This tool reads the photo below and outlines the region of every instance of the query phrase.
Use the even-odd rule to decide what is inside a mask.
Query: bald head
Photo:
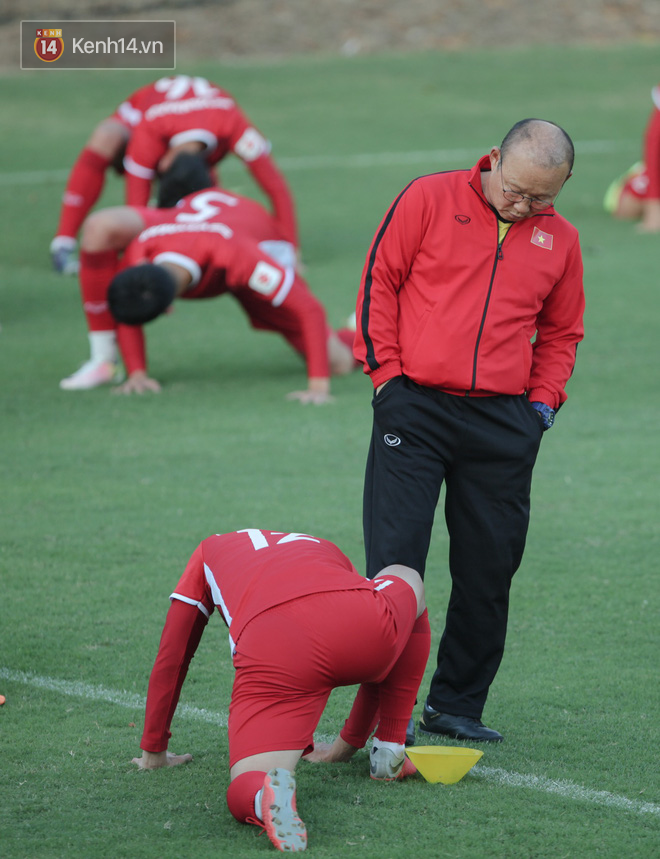
[[[571,138],[560,126],[545,120],[530,118],[522,120],[515,124],[505,137],[500,148],[503,159],[514,154],[542,168],[551,170],[560,168],[565,166],[567,176],[572,170],[574,159],[574,148]]]

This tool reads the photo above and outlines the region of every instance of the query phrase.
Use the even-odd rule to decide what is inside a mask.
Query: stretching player
[[[640,220],[639,229],[643,233],[660,233],[660,84],[652,89],[653,107],[647,123],[644,139],[643,161],[634,165],[622,176],[611,184],[606,193],[604,204],[605,209],[615,217],[624,220]]]
[[[73,274],[79,270],[75,256],[77,235],[85,218],[100,196],[104,185],[106,171],[111,168],[122,175],[125,171],[124,162],[127,146],[150,109],[159,110],[159,117],[169,116],[168,125],[171,134],[153,145],[150,123],[148,132],[140,131],[139,140],[127,166],[127,203],[147,206],[152,180],[167,170],[176,154],[182,151],[198,151],[212,147],[206,153],[209,163],[214,164],[231,152],[243,160],[255,180],[269,199],[277,218],[290,241],[297,242],[293,199],[286,183],[270,155],[270,145],[253,126],[227,92],[203,78],[178,75],[159,79],[135,92],[95,128],[72,169],[65,189],[56,235],[50,247],[54,269],[62,273]],[[201,121],[197,129],[186,126],[186,118],[200,118],[199,110],[190,112],[189,108],[207,104],[213,120],[211,131]]]
[[[330,375],[350,373],[356,366],[349,344],[329,328],[323,306],[294,268],[281,265],[255,242],[234,233],[225,223],[210,219],[156,225],[144,231],[127,248],[123,261],[126,267],[113,279],[108,292],[109,309],[119,324],[118,338],[131,379],[141,372],[143,385],[146,377],[146,361],[142,325],[167,311],[175,298],[200,299],[231,293],[241,305],[253,328],[280,333],[304,359],[307,366],[308,386],[306,390],[291,392],[287,398],[319,405],[330,401]],[[353,341],[353,332],[343,331],[340,335]]]
[[[180,765],[193,759],[190,754],[177,755],[169,752],[170,726],[188,668],[212,612],[217,607],[229,630],[229,643],[236,673],[231,697],[228,726],[230,783],[227,794],[228,809],[238,821],[264,827],[272,843],[285,853],[305,850],[308,835],[296,809],[296,787],[293,772],[300,757],[313,753],[313,734],[333,687],[362,684],[341,735],[350,754],[363,747],[378,723],[370,754],[371,776],[377,780],[396,780],[404,775],[404,734],[429,654],[430,633],[422,580],[413,569],[397,565],[386,568],[373,580],[364,579],[334,543],[304,534],[246,529],[205,539],[195,550],[174,592],[149,683],[141,755],[132,762],[144,769]]]
[[[161,208],[135,207],[115,207],[97,211],[86,219],[82,230],[79,280],[90,345],[90,358],[76,372],[59,382],[63,390],[85,390],[115,381],[120,377],[119,356],[116,333],[116,323],[107,306],[107,293],[109,285],[119,268],[120,256],[134,238],[148,227],[165,222],[185,222],[219,219],[236,232],[260,243],[261,248],[286,265],[294,265],[296,256],[295,247],[283,239],[274,218],[258,202],[216,188],[211,190],[213,181],[207,166],[199,156],[183,153],[178,156],[160,185],[158,203]],[[142,384],[137,376],[129,385],[138,390]],[[207,194],[191,193],[209,188]],[[144,369],[132,366],[133,370]],[[190,195],[182,200],[184,194]]]

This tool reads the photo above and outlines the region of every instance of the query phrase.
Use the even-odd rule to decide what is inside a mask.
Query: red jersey
[[[130,129],[135,128],[141,121],[146,110],[153,105],[167,101],[169,102],[192,96],[203,97],[219,90],[205,78],[182,75],[176,75],[171,77],[164,77],[137,90],[123,102],[119,106],[111,118],[116,119]]]
[[[327,347],[328,327],[324,308],[293,268],[282,266],[264,251],[254,239],[247,235],[238,235],[225,221],[225,216],[241,221],[243,201],[237,206],[228,205],[231,196],[216,189],[201,192],[186,198],[181,209],[166,210],[169,221],[150,226],[130,243],[123,258],[122,268],[148,261],[156,264],[169,262],[184,268],[191,276],[190,286],[180,298],[189,299],[209,298],[231,292],[247,312],[254,327],[281,332],[305,358],[309,377],[328,378],[330,373]],[[120,326],[126,336],[135,340],[139,329]],[[145,367],[129,366],[128,373]],[[246,205],[245,212],[254,208]],[[214,211],[219,200],[220,208]]]
[[[332,542],[303,534],[246,529],[228,534],[211,536],[198,545],[170,598],[196,605],[208,618],[216,607],[228,626],[232,655],[244,626],[258,614],[276,605],[310,594],[340,590],[373,589],[373,584],[358,573],[350,560]]]
[[[257,182],[271,201],[275,216],[286,239],[297,245],[297,231],[293,200],[287,185],[270,155],[270,144],[245,116],[230,94],[218,87],[213,87],[201,95],[191,92],[182,98],[165,100],[152,104],[143,110],[142,119],[134,129],[127,147],[125,159],[127,205],[147,206],[152,180],[155,176],[159,162],[169,149],[193,141],[202,143],[205,148],[205,158],[210,165],[215,165],[231,152],[243,160]]]
[[[259,242],[285,241],[278,224],[270,213],[256,201],[219,188],[210,188],[185,196],[173,208],[157,209],[140,208],[148,227],[161,223],[195,224],[213,220],[222,222],[232,230],[234,234]]]
[[[459,170],[425,176],[412,181],[393,203],[374,239],[365,264],[358,301],[355,354],[376,387],[396,375],[406,374],[415,382],[461,396],[519,395],[526,392],[531,400],[539,400],[556,409],[566,398],[565,386],[573,370],[577,345],[583,335],[583,269],[577,230],[551,208],[512,224],[502,241],[499,236],[497,215],[483,196],[480,171],[490,169],[487,155],[471,171]]]
[[[644,159],[646,184],[644,199],[660,200],[660,84],[652,89],[652,98],[654,106],[646,127],[644,146]]]

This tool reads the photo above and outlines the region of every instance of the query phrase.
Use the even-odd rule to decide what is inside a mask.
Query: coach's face
[[[482,187],[488,201],[505,221],[518,221],[534,215],[552,206],[569,174],[567,164],[558,168],[541,166],[535,162],[533,153],[524,148],[515,148],[507,153],[506,161],[502,157],[501,149],[494,147],[490,154],[491,171],[482,172]]]

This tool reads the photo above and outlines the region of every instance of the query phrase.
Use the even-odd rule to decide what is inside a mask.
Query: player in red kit
[[[90,344],[90,358],[76,372],[59,382],[63,390],[85,390],[117,380],[120,370],[118,363],[119,355],[116,339],[116,323],[107,307],[107,289],[119,266],[120,256],[131,241],[147,227],[158,223],[176,221],[180,218],[201,220],[220,219],[236,232],[260,242],[262,248],[286,265],[295,265],[296,256],[295,247],[284,240],[272,216],[258,202],[218,189],[209,189],[213,181],[208,169],[199,156],[181,153],[159,188],[159,203],[170,208],[116,207],[100,210],[87,217],[82,230],[79,279]],[[182,192],[208,189],[208,193],[189,195],[173,207]],[[138,381],[133,379],[132,386],[138,387]]]
[[[306,848],[307,834],[296,808],[296,788],[293,772],[300,757],[313,754],[313,734],[333,687],[362,684],[341,734],[344,747],[352,753],[363,747],[378,724],[370,753],[371,775],[376,780],[396,780],[404,775],[404,741],[409,712],[414,703],[429,653],[430,632],[421,577],[412,569],[396,565],[383,570],[373,581],[360,576],[348,558],[331,542],[304,534],[250,529],[209,537],[196,548],[173,594],[148,688],[141,757],[132,759],[143,770],[189,762],[192,756],[169,753],[170,727],[187,671],[211,615],[216,607],[229,630],[229,645],[236,673],[230,702],[228,726],[230,783],[227,793],[228,808],[238,821],[263,826],[274,846],[285,852],[298,852]]]
[[[644,140],[643,161],[634,165],[621,177],[611,184],[606,194],[604,202],[605,209],[615,217],[624,220],[640,220],[639,228],[641,232],[655,233],[660,232],[660,85],[656,85],[651,92],[653,107],[647,123]]]
[[[164,102],[149,107],[128,141],[124,163],[126,174],[126,202],[130,205],[147,205],[152,181],[159,173],[167,169],[176,153],[182,151],[200,153],[212,167],[232,152],[243,160],[255,180],[270,200],[274,217],[285,239],[297,246],[298,242],[294,203],[287,184],[270,155],[271,145],[249,121],[229,94],[217,88],[201,96],[191,95],[176,101]]]
[[[111,167],[119,173],[124,174],[123,160],[127,145],[147,110],[157,104],[173,105],[184,99],[201,99],[217,97],[232,99],[223,90],[203,78],[177,75],[160,79],[138,90],[119,106],[115,112],[96,127],[79,156],[70,174],[64,194],[57,231],[50,248],[54,268],[60,272],[70,274],[78,272],[78,261],[75,257],[77,235],[85,218],[100,196],[104,185],[106,171]],[[282,178],[277,171],[269,156],[267,165],[264,161],[250,167],[251,171],[277,211],[289,213],[284,216],[295,225],[292,200]],[[181,144],[173,143],[164,164],[156,167],[161,172],[167,168],[177,153],[188,148],[199,149],[203,143],[192,141]],[[236,106],[232,111],[226,111],[236,126],[245,122],[244,132],[253,128]],[[250,159],[243,158],[244,147],[230,150],[250,164]],[[148,193],[142,204],[148,203]],[[156,169],[149,175],[156,176]]]
[[[206,221],[180,215],[175,223],[154,225],[142,233],[128,246],[123,262],[124,268],[114,279],[108,292],[108,306],[119,324],[118,337],[130,379],[135,373],[147,373],[141,326],[167,310],[175,298],[192,299],[208,298],[231,293],[241,305],[254,328],[280,333],[304,359],[307,365],[308,385],[306,390],[293,392],[287,396],[305,403],[321,404],[330,401],[330,375],[350,373],[356,365],[350,349],[328,325],[323,306],[293,267],[281,265],[254,241],[238,235],[224,223],[213,219]]]

